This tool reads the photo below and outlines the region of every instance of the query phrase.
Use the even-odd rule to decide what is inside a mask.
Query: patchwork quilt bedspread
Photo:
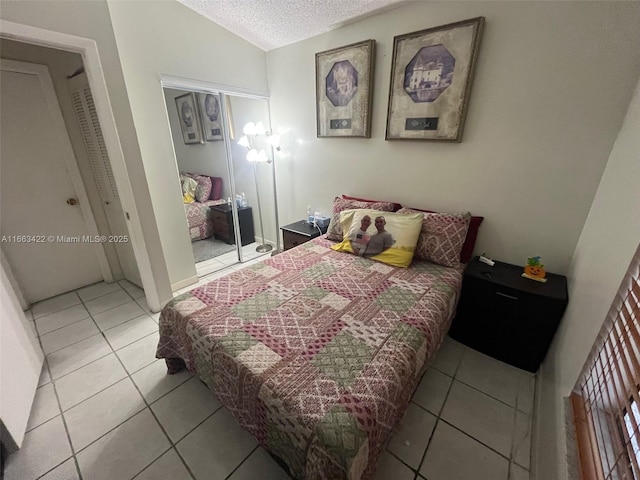
[[[404,413],[427,359],[437,350],[450,325],[462,283],[462,268],[449,268],[426,262],[414,262],[409,269],[393,267],[364,258],[331,250],[332,241],[316,239],[174,298],[163,310],[160,319],[160,339],[156,357],[166,359],[171,370],[183,364],[206,383],[242,427],[249,431],[265,448],[285,461],[294,476],[301,479],[372,479],[378,457],[390,436],[393,427]]]

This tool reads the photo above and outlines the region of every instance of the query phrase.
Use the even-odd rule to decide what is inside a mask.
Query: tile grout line
[[[455,373],[451,387],[453,386],[453,382],[457,381],[469,387],[513,409],[514,413],[513,427],[511,433],[511,445],[509,457],[506,456],[463,430],[455,425],[444,419],[442,419],[443,422],[479,443],[508,461],[507,480],[510,478],[511,466],[511,453],[513,446],[513,430],[515,427],[515,420],[518,411],[516,407],[509,405],[502,401],[473,386],[472,386],[456,378],[463,360],[468,350],[474,350],[463,345],[465,350],[463,355],[461,358]],[[516,398],[517,400],[517,393]]]
[[[222,405],[213,412],[191,430],[188,432],[175,443],[173,442],[165,428],[159,420],[152,408],[150,403],[146,399],[133,379],[130,374],[128,376],[131,382],[143,401],[149,411],[169,442],[184,465],[192,479],[196,480],[195,474],[194,474],[184,458],[177,449],[177,443],[183,439],[208,419],[217,413],[222,407]],[[154,401],[153,404],[168,394],[186,383],[185,381]],[[161,456],[159,456],[147,465],[143,470],[147,468],[157,460]],[[116,353],[116,356],[126,371],[124,365]],[[119,426],[126,422],[122,422]]]
[[[101,391],[101,392],[122,381],[128,378],[141,396],[146,406],[121,422],[117,425],[112,428],[89,443],[76,452],[71,441],[71,439],[67,428],[67,436],[72,449],[73,455],[76,461],[76,466],[80,476],[80,480],[82,480],[82,475],[80,471],[79,464],[77,460],[77,453],[80,453],[107,435],[148,408],[150,412],[154,417],[155,421],[159,423],[157,419],[150,408],[149,405],[141,394],[135,383],[128,373],[126,376],[119,380],[115,382]],[[114,354],[122,366],[126,373],[127,372],[119,358],[111,346],[109,345],[112,351],[112,352],[107,355]],[[97,393],[88,397],[78,404],[74,405],[74,407],[83,403],[87,400],[97,395]],[[144,469],[151,465],[158,457],[157,457],[148,465]],[[60,415],[64,418],[62,411]],[[161,428],[165,434],[164,430],[160,424]],[[165,451],[162,455],[167,452]],[[65,424],[66,427],[66,421]]]
[[[84,367],[104,358],[111,354],[115,354],[115,357],[119,360],[117,355],[108,341],[104,335],[104,332],[100,329],[92,315],[89,311],[84,300],[78,295],[80,299],[81,303],[88,312],[92,321],[99,331],[99,333],[86,338],[90,338],[94,336],[101,335],[111,350],[111,352],[79,368],[67,373],[67,374],[63,375],[57,379],[54,379],[50,372],[51,381],[56,391],[56,396],[58,399],[60,409],[62,417],[64,418],[64,413],[67,412],[76,406],[81,404],[90,398],[91,398],[98,394],[94,394],[86,398],[82,401],[64,411],[62,409],[57,392],[57,388],[54,382],[68,375],[69,374],[79,370]],[[68,428],[66,428],[68,440],[74,453],[74,458],[76,458],[76,463],[81,480],[82,480],[82,475],[80,471],[79,466],[76,455],[83,450],[95,442],[95,440],[89,444],[82,448],[76,452],[70,437],[69,433]],[[122,381],[127,377],[123,377],[123,378],[115,382],[104,389],[97,393],[99,393],[116,384]],[[103,435],[100,436],[97,440],[113,430],[111,429]],[[131,418],[140,412],[137,412],[129,418]],[[116,293],[114,291],[109,293],[105,295],[112,293]],[[118,285],[123,291],[122,287],[118,284]],[[66,426],[66,419],[65,421],[65,428]],[[126,369],[124,369],[124,370],[126,374]],[[100,298],[99,296],[95,298]],[[94,300],[92,299],[87,301]],[[70,346],[76,343],[69,345]],[[76,292],[77,295],[77,289]]]
[[[72,323],[46,333],[41,335],[40,334],[36,325],[36,330],[39,339],[43,336],[61,329],[68,327],[85,320],[91,318],[94,324],[98,328],[99,333],[94,334],[82,339],[72,343],[64,346],[54,351],[46,353],[46,356],[55,353],[68,347],[76,344],[87,339],[104,332],[94,319],[94,315],[101,314],[122,306],[132,301],[139,305],[144,312],[144,314],[125,321],[120,324],[111,327],[105,331],[125,323],[136,318],[139,318],[145,315],[149,317],[153,320],[151,316],[136,300],[132,298],[130,294],[125,290],[121,288],[126,293],[130,296],[131,300],[103,311],[93,314],[89,311],[84,301],[80,298],[80,303],[67,308],[72,308],[78,305],[82,305],[85,309],[87,311],[88,317],[82,319]],[[64,309],[53,313],[58,313],[67,309]],[[114,291],[107,294],[117,293]],[[40,319],[48,316],[47,314]],[[42,341],[41,344],[42,349]],[[35,319],[34,322],[35,325]]]
[[[67,438],[71,452],[74,462],[78,476],[79,480],[83,480],[75,450],[70,438],[69,429],[66,420],[65,416],[63,414],[62,407],[56,385],[53,378],[50,368],[48,360],[45,354],[44,363],[48,372],[60,414],[60,416]],[[53,468],[57,468],[69,459],[65,459],[65,460],[55,467]],[[38,338],[39,344],[40,342],[42,348],[41,340]],[[47,472],[40,477],[45,475],[50,472]]]
[[[434,368],[439,372],[452,379],[439,412],[442,412],[455,378],[458,369],[462,361],[462,356],[464,356],[464,352],[457,364],[454,373],[453,377],[447,373],[441,371],[436,368],[431,366],[427,363],[426,368],[417,384],[409,401],[409,404],[413,403],[416,406],[422,410],[436,417],[436,422],[427,443],[421,460],[416,470],[406,463],[406,462],[393,452],[387,448],[389,441],[383,450],[390,454],[408,468],[414,473],[414,480],[418,479],[420,467],[421,467],[433,436],[440,418],[440,414],[435,414],[413,401],[413,398],[428,369],[430,368]]]
[[[120,285],[120,281],[115,280],[111,283],[107,283],[103,281],[98,282],[67,292],[62,293],[50,298],[54,298],[73,293],[75,293],[77,298],[80,300],[79,303],[73,304],[59,310],[52,311],[44,315],[42,315],[36,318],[32,312],[32,321],[35,321],[50,315],[61,312],[68,309],[81,304],[86,307],[85,303],[105,296],[116,292],[119,290],[116,290],[99,295],[88,300],[83,300],[78,293],[78,291],[87,288],[103,283],[106,285],[118,285],[119,288],[127,293],[132,298],[136,300],[129,291]],[[29,310],[32,311],[33,307],[50,299],[45,299],[29,306]]]
[[[469,384],[454,377],[454,380],[480,393],[481,393],[490,398],[501,403],[503,405],[513,409],[521,413],[530,417],[532,416],[531,414],[521,410],[518,410],[516,406],[511,405],[500,399],[484,391],[479,388]]]
[[[429,366],[427,368],[432,368],[445,375],[483,394],[505,405],[515,409],[520,412],[532,418],[533,414],[525,411],[526,410],[519,409],[515,406],[511,405],[500,399],[484,391],[479,388],[457,378],[439,369],[435,366]],[[517,394],[516,396],[516,404],[517,402]]]
[[[73,343],[61,348],[58,350],[51,352],[48,353],[44,356],[47,357],[55,353],[60,352],[60,351],[84,341],[99,335],[102,335],[103,338],[111,350],[115,353],[110,343],[104,334],[104,332],[97,323],[93,317],[93,316],[88,310],[86,306],[86,305],[82,299],[80,299],[81,304],[87,311],[89,315],[89,316],[98,330],[98,333],[95,334]],[[104,355],[103,356],[96,359],[95,359],[87,364],[66,373],[57,378],[61,378],[65,376],[78,370],[83,367],[93,363],[96,361],[101,359],[110,354],[109,352],[108,354]],[[114,327],[122,325],[130,321],[141,317],[145,315],[141,315],[139,316],[134,318],[121,323],[110,328],[116,328]],[[153,321],[153,319],[150,315],[145,312],[145,314],[151,318]],[[53,376],[51,376],[51,371],[50,374],[50,378],[52,382],[53,380]],[[125,345],[120,348],[123,348],[131,344],[132,343]],[[38,339],[41,344],[40,337],[38,335]],[[112,308],[116,308],[122,305],[118,305],[118,306]],[[107,309],[109,310],[105,310],[105,312],[110,310],[112,309]],[[114,293],[116,292],[112,292],[110,293]],[[127,303],[129,302],[125,302],[125,304]],[[78,298],[80,298],[79,295]],[[102,313],[104,312],[99,312]],[[87,319],[82,319],[85,320]],[[131,342],[134,343],[136,342]]]
[[[438,413],[436,416],[436,421],[434,425],[433,429],[430,435],[426,446],[421,459],[416,470],[414,479],[417,480],[422,466],[425,460],[428,451],[434,437],[448,398],[453,387],[454,381],[463,359],[467,351],[463,351],[463,352],[454,371],[454,375],[450,384],[442,404]],[[413,397],[412,395],[410,403],[414,403],[412,401]],[[417,405],[421,408],[423,407]],[[427,411],[426,409],[423,410]]]
[[[246,460],[253,455],[254,452],[260,448],[260,445],[258,444],[232,471],[225,477],[225,480],[229,480],[232,475],[243,465]]]
[[[68,427],[62,406],[60,400],[59,395],[57,390],[56,381],[73,372],[68,372],[67,374],[63,375],[57,379],[54,379],[48,360],[48,356],[56,352],[49,352],[51,353],[44,355],[43,365],[46,369],[49,375],[49,382],[52,386],[58,407],[59,414],[50,419],[31,429],[29,432],[34,430],[39,427],[53,420],[59,416],[63,424],[71,452],[71,457],[65,458],[63,461],[41,475],[36,478],[41,478],[54,470],[59,467],[70,459],[73,458],[76,469],[77,475],[78,473],[79,480],[83,479],[82,473],[80,469],[79,464],[77,457],[77,453],[83,450],[105,435],[109,433],[115,429],[108,430],[109,431],[77,452],[71,440]],[[59,311],[49,313],[48,315],[66,310],[67,308],[71,308],[78,305],[82,305],[85,309],[89,315],[89,317],[82,320],[92,319],[93,324],[99,329],[99,333],[86,338],[79,341],[87,340],[85,339],[90,338],[99,335],[103,333],[98,326],[93,317],[86,306],[85,302],[80,296],[77,292],[79,291],[77,290],[72,291],[80,301],[80,303],[71,306],[64,309],[58,310]],[[103,356],[89,363],[88,365],[109,355],[113,353],[118,360],[121,364],[125,372],[132,382],[137,390],[137,386],[124,366],[113,348],[104,335],[103,336],[107,344],[111,350],[111,353]],[[36,331],[38,343],[40,344],[40,348],[44,351],[42,344],[41,336],[35,324],[35,317],[31,311],[31,316],[33,318],[34,326]],[[117,284],[120,289],[124,291],[135,301],[136,301],[129,292],[124,289],[118,282],[113,282]],[[89,397],[88,397],[82,401],[66,410],[67,411],[76,406],[81,404],[89,398],[95,396],[95,394]],[[140,411],[135,413],[134,415],[118,425],[116,428],[123,424],[131,418],[144,410],[144,409]],[[107,293],[95,298],[99,298],[102,296],[108,295],[108,294],[117,292],[119,290],[115,290],[117,291]],[[125,377],[117,381],[110,385],[111,386],[121,381],[122,381]],[[43,318],[47,316],[47,314],[37,318]],[[80,342],[76,342],[74,343],[67,346],[70,346]],[[72,371],[76,371],[87,365],[84,366]],[[67,347],[62,348],[55,351],[59,351]],[[45,384],[40,386],[46,386],[46,382]],[[95,299],[87,300],[89,301],[94,300]],[[64,294],[70,293],[69,291]],[[99,281],[95,284],[100,283]],[[41,387],[37,387],[36,390],[39,388]],[[111,310],[108,309],[104,311]],[[104,388],[101,392],[105,390]],[[152,410],[149,408],[150,412]],[[31,306],[29,310],[31,310]],[[73,322],[76,323],[78,322]],[[127,322],[122,322],[125,323]],[[143,399],[144,401],[144,396]],[[146,405],[146,400],[145,403]],[[147,406],[148,408],[148,403]]]
[[[412,473],[416,474],[417,471],[412,467],[406,463],[406,462],[393,452],[385,448],[383,452],[381,453],[387,452],[409,469]]]
[[[514,437],[516,429],[517,417],[517,410],[514,409],[511,432],[511,445],[510,445],[508,462],[507,471],[507,479],[511,479],[512,467],[514,460]]]
[[[37,332],[39,337],[41,337],[57,331],[80,322],[90,317],[89,313],[87,311],[87,317],[82,318],[77,320],[73,322],[43,333],[40,333],[39,329],[37,325],[36,321],[33,321]],[[43,319],[50,315],[46,315],[46,316],[41,317],[37,320],[39,320]],[[65,311],[63,310],[69,310],[65,309],[54,313],[60,313]],[[75,307],[77,306],[81,304],[79,304],[68,308],[70,309]]]
[[[510,458],[501,453],[473,436],[467,432],[466,432],[459,427],[455,425],[444,419],[441,419],[441,421],[451,427],[485,447],[509,462],[510,462]]]
[[[160,455],[149,464],[146,466],[140,471],[133,476],[130,480],[134,480],[139,477],[142,473],[149,469],[154,463],[169,452],[174,449],[174,445],[170,445],[170,446],[167,450],[163,451]]]
[[[77,298],[78,298],[79,302],[75,304],[67,306],[67,307],[47,313],[46,315],[42,315],[36,318],[32,311],[34,306],[36,306],[41,303],[50,299],[45,299],[37,302],[33,304],[29,304],[29,309],[32,313],[32,318],[34,322],[38,319],[42,318],[49,315],[59,312],[78,305],[82,303],[82,301],[77,293],[77,289],[72,291],[66,292],[55,296],[50,298],[54,298],[72,293],[75,293]]]

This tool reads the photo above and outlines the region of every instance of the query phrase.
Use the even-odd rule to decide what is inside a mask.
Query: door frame
[[[161,307],[158,285],[153,275],[148,251],[144,242],[142,226],[135,202],[124,156],[118,133],[114,114],[112,108],[96,41],[86,38],[62,33],[0,19],[0,37],[41,46],[79,53],[82,57],[89,84],[93,97],[111,165],[129,230],[130,238],[149,308],[153,311],[160,311]]]
[[[12,60],[0,59],[0,70],[24,74],[35,75],[45,96],[45,100],[48,111],[52,118],[51,127],[60,144],[61,152],[64,158],[66,168],[78,199],[83,219],[89,235],[96,238],[100,235],[90,204],[68,133],[60,108],[48,67],[44,65]],[[113,277],[103,244],[98,242],[92,244],[103,279],[109,283],[113,282]]]

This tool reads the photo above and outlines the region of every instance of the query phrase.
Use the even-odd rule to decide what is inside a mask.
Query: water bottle
[[[311,207],[309,204],[307,210],[307,215],[308,219],[307,222],[309,225],[313,224],[315,220],[314,216],[311,212]]]

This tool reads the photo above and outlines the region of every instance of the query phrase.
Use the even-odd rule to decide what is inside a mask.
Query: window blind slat
[[[608,414],[611,405],[616,405],[621,399],[620,392],[616,387],[617,383],[609,381],[605,375],[602,382],[599,382],[599,391],[594,400],[595,405],[600,407],[602,412],[599,417],[604,416],[613,423],[613,419]],[[617,435],[617,430],[615,425],[608,425],[607,435],[603,435],[599,448],[602,459],[603,453],[606,460],[605,470],[611,473],[615,464],[614,460],[609,457],[614,456],[613,450],[620,451],[620,447]],[[601,355],[597,357],[603,371],[612,373],[611,355]],[[613,349],[609,339],[605,343],[601,352],[606,352],[607,349]],[[607,404],[605,407],[605,399]]]
[[[639,245],[609,311],[600,333],[586,362],[580,379],[572,396],[583,477],[589,480],[640,480],[640,279],[640,249]]]
[[[617,402],[610,402],[610,407],[622,406],[625,411],[633,418],[632,422],[636,432],[640,419],[636,418],[629,399],[628,389],[624,387],[628,384],[629,375],[626,378],[627,382],[623,376],[623,369],[629,371],[625,355],[621,355],[621,361],[613,363],[611,355],[606,357],[607,363],[606,367],[608,371],[617,375],[617,382],[612,378],[605,387],[605,391],[609,391],[608,385],[613,385],[617,396]],[[624,445],[630,444],[630,435],[625,428],[618,429],[622,434],[624,440],[624,444],[620,444],[616,429],[612,431],[610,436],[611,442],[617,444],[617,452],[625,451]],[[605,344],[611,348],[614,338],[618,343],[619,348],[621,345],[619,339],[616,335],[611,335],[607,337]],[[638,465],[634,455],[630,460],[636,472],[638,470]],[[635,401],[640,402],[637,392],[633,397]],[[610,332],[616,332],[615,327]]]

